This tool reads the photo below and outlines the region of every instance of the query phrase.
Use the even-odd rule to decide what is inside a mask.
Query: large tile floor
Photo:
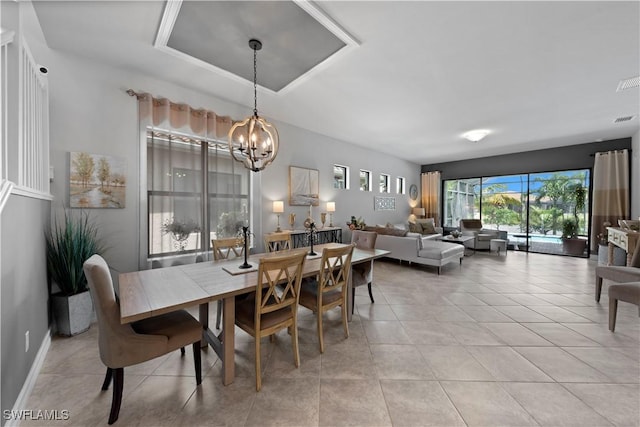
[[[211,350],[203,354],[204,383],[196,388],[190,351],[182,359],[179,352],[125,370],[125,392],[118,425],[172,426],[223,425],[252,426],[280,425],[301,426],[517,426],[534,425],[557,426],[640,426],[640,326],[637,307],[620,302],[616,333],[607,331],[608,305],[605,286],[600,305],[594,302],[594,260],[512,252],[506,257],[482,253],[464,259],[462,267],[450,263],[439,277],[434,269],[400,265],[394,261],[375,262],[374,304],[370,304],[366,287],[358,288],[356,315],[350,325],[350,338],[344,339],[337,311],[326,316],[326,352],[319,354],[313,315],[305,309],[300,309],[301,368],[293,366],[289,336],[282,331],[273,343],[263,340],[263,391],[255,393],[252,339],[238,329],[236,349],[236,382],[225,388],[220,382],[220,362]],[[22,425],[106,425],[112,393],[100,391],[104,373],[97,351],[97,328],[94,324],[89,332],[73,338],[55,338],[28,403],[28,409],[68,409],[70,418],[57,423],[31,421]]]

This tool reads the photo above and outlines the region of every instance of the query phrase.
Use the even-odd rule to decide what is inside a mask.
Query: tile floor
[[[263,391],[255,393],[252,339],[238,329],[236,349],[236,382],[225,388],[220,383],[220,362],[211,350],[203,354],[203,384],[196,388],[190,351],[183,359],[177,351],[165,357],[126,369],[123,404],[117,426],[204,425],[262,426],[273,425],[308,426],[520,426],[531,425],[558,426],[640,426],[640,324],[637,307],[620,302],[616,333],[609,333],[606,284],[600,305],[594,302],[594,269],[597,261],[511,251],[507,257],[479,252],[459,265],[448,264],[439,277],[431,267],[413,267],[386,260],[375,263],[374,304],[370,304],[365,286],[358,289],[356,301],[357,313],[350,325],[350,338],[344,339],[337,311],[326,316],[325,354],[318,352],[314,316],[302,307],[300,311],[301,368],[293,366],[289,336],[282,331],[273,342],[263,341]],[[112,392],[101,392],[104,370],[97,351],[97,328],[94,324],[89,332],[73,338],[54,338],[43,368],[28,402],[28,409],[69,410],[69,419],[55,423],[30,421],[21,425],[106,425]]]

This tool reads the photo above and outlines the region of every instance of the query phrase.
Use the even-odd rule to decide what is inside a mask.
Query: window
[[[371,172],[369,171],[364,170],[360,170],[360,191],[371,191]]]
[[[588,257],[588,253],[574,254],[564,247],[562,239],[565,224],[569,221],[569,225],[577,223],[577,235],[586,242],[589,240],[589,195],[586,193],[584,206],[578,207],[576,201],[577,188],[587,191],[590,186],[590,170],[581,170],[561,171],[476,178],[444,181],[445,202],[444,209],[444,227],[457,227],[460,219],[473,218],[482,220],[483,227],[500,230],[507,235],[509,244],[514,249],[540,253],[574,255]]]
[[[249,199],[250,177],[249,171],[231,159],[225,143],[213,141],[201,141],[185,136],[149,131],[147,135],[147,188],[148,224],[148,253],[150,258],[185,253],[199,253],[208,251],[211,239],[236,235],[237,231],[249,218]]]
[[[397,177],[396,184],[396,190],[397,194],[406,194],[405,183],[405,178],[403,177]]]
[[[380,193],[389,193],[391,192],[390,187],[390,176],[386,174],[381,174],[379,180],[379,185]]]
[[[337,189],[349,189],[349,168],[346,166],[338,165],[334,165],[333,170],[334,180],[333,187]]]

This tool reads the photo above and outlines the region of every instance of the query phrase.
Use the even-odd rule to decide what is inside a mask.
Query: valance
[[[139,116],[141,123],[147,122],[151,126],[155,128],[164,128],[182,131],[185,133],[200,136],[205,139],[209,138],[220,139],[226,139],[229,131],[233,123],[232,117],[218,115],[212,111],[204,109],[196,109],[186,104],[173,102],[165,98],[156,98],[147,93],[139,93],[130,89],[126,91],[130,96],[134,96],[138,99],[139,107]]]

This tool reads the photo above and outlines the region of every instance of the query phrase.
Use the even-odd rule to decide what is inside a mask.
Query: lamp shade
[[[425,208],[413,208],[412,211],[413,214],[417,216],[424,216],[425,214]]]
[[[273,201],[273,213],[283,213],[284,211],[284,206],[283,201]]]
[[[335,202],[327,202],[326,208],[327,212],[335,212]]]

